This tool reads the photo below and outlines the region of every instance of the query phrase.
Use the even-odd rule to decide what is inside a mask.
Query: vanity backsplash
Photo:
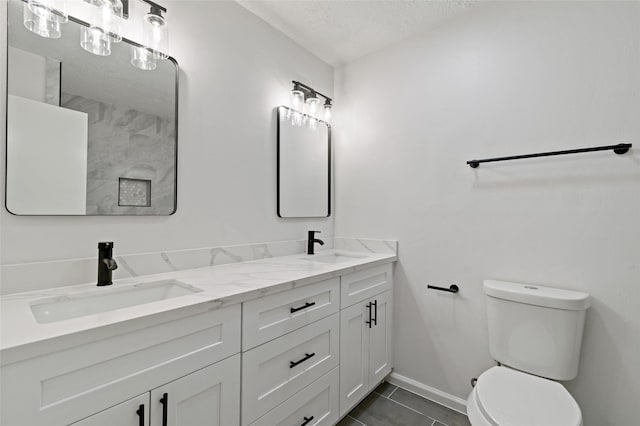
[[[274,257],[305,253],[307,240],[295,240],[211,247],[144,253],[117,255],[117,241],[115,241],[115,258],[119,268],[113,272],[113,279],[119,279],[240,262],[264,259]],[[0,295],[87,283],[96,281],[96,257],[52,261],[0,265]],[[397,253],[397,240],[381,240],[326,237],[323,250],[335,248],[341,250],[376,253]]]

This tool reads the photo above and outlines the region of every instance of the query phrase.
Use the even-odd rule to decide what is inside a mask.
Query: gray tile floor
[[[337,426],[411,426],[415,425],[426,426],[471,426],[466,416],[393,385],[384,382],[339,422]]]

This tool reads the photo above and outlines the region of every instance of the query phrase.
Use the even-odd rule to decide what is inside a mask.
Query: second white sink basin
[[[332,264],[346,262],[368,257],[364,255],[357,255],[341,253],[329,253],[331,254],[309,255],[302,259],[312,262],[327,263]]]
[[[98,288],[80,293],[37,300],[31,303],[31,310],[37,323],[50,323],[114,310],[178,297],[203,291],[204,290],[173,280],[164,280],[130,285],[121,285],[115,284],[107,288]]]

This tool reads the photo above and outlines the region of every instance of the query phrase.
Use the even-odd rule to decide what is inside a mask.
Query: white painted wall
[[[337,167],[337,236],[397,238],[400,243],[395,292],[395,372],[464,399],[470,390],[469,381],[493,364],[488,352],[485,309],[481,284],[486,277],[584,290],[593,296],[593,308],[588,312],[580,374],[568,387],[582,407],[587,426],[636,425],[640,386],[640,2],[494,2],[443,23],[429,33],[346,65],[337,71],[335,124]],[[488,165],[472,170],[464,163],[469,159],[611,144],[632,141],[636,148],[624,157],[607,152]],[[456,296],[426,290],[426,283],[441,285],[458,284],[462,291]]]
[[[120,254],[251,242],[304,239],[309,228],[323,231],[322,237],[333,236],[333,217],[325,219],[279,219],[276,215],[276,177],[275,106],[288,103],[292,79],[308,83],[324,93],[331,93],[333,86],[333,69],[236,3],[229,1],[167,1],[171,53],[180,63],[178,206],[176,215],[165,217],[27,217],[13,216],[1,209],[0,264],[94,256],[97,252],[97,241],[115,240],[115,251]],[[6,39],[2,30],[1,76],[3,97],[5,92]],[[0,102],[3,155],[5,142],[5,102]],[[5,22],[5,4],[0,4],[0,19]],[[4,178],[0,191],[4,194]]]

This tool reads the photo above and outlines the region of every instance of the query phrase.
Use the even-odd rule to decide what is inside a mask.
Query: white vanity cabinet
[[[356,302],[340,311],[340,416],[344,415],[349,411],[381,381],[391,372],[392,364],[391,356],[392,298],[392,291],[388,290],[369,298],[366,298],[374,289],[391,289],[391,265],[384,265],[383,267],[373,268],[343,277],[343,292],[352,290],[347,300]]]
[[[392,263],[369,267],[365,264],[333,274],[324,273],[320,281],[312,282],[313,274],[285,290],[268,294],[227,306],[220,300],[199,303],[58,336],[5,352],[0,360],[1,411],[0,425],[8,426],[332,426],[379,383],[391,370]]]

